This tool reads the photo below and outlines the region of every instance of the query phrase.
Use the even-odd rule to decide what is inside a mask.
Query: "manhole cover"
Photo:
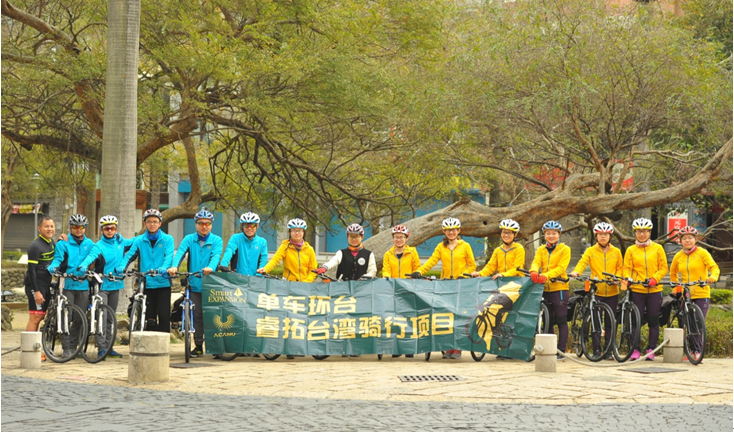
[[[589,377],[585,377],[581,380],[588,381],[611,382],[617,381],[619,379],[613,376],[591,376]]]
[[[687,371],[687,370],[656,367],[645,367],[643,368],[642,367],[638,368],[619,369],[623,371],[628,371],[640,373],[645,374],[664,373],[677,372]]]
[[[435,381],[444,382],[461,381],[465,379],[461,376],[455,375],[406,375],[397,377],[403,382],[422,382]]]
[[[171,368],[190,368],[209,367],[213,365],[214,364],[204,363],[182,363],[180,364],[169,364],[170,369]]]

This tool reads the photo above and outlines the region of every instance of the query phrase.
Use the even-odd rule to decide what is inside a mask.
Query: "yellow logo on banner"
[[[237,287],[235,292],[235,296],[241,297],[242,295],[243,297],[243,292],[241,291],[239,287]]]
[[[235,323],[235,317],[233,314],[229,314],[231,315],[228,315],[226,321],[222,323],[221,317],[218,315],[214,315],[213,322],[216,328],[220,330],[227,330],[231,328]]]

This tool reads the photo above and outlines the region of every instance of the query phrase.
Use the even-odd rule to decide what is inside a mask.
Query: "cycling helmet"
[[[346,232],[348,234],[355,234],[364,235],[364,229],[361,225],[357,224],[352,224],[348,226],[347,225]]]
[[[304,220],[297,218],[295,218],[287,222],[288,229],[296,228],[300,228],[306,230],[307,228],[307,224]]]
[[[250,212],[249,212],[242,214],[240,217],[240,223],[243,224],[259,224],[260,222],[260,218],[258,214]]]
[[[409,230],[406,226],[402,225],[397,225],[391,229],[392,233],[392,234],[401,233],[405,235],[407,238],[409,235]]]
[[[520,227],[519,223],[511,219],[505,219],[501,221],[500,220],[499,227],[501,229],[506,229],[512,231],[516,233],[520,231]]]
[[[99,226],[103,227],[107,225],[118,225],[118,218],[112,215],[106,215],[102,217],[101,217],[99,221]]]
[[[214,214],[209,211],[205,208],[204,208],[197,212],[194,217],[194,220],[197,221],[200,219],[208,219],[212,221],[214,220]]]
[[[461,227],[461,223],[459,219],[451,217],[449,217],[442,222],[442,226],[443,230],[454,229],[458,229]]]
[[[149,217],[153,216],[157,217],[161,222],[162,220],[162,216],[161,212],[156,209],[149,209],[144,212],[143,217],[143,221],[144,221]]]
[[[560,232],[564,231],[563,230],[562,226],[559,222],[552,220],[547,222],[542,226],[542,231],[543,233],[548,230],[556,230]]]
[[[632,223],[632,228],[635,230],[650,230],[654,227],[652,221],[646,218],[637,218],[639,219],[635,219]]]
[[[88,224],[88,220],[86,216],[80,214],[76,214],[69,217],[68,222],[70,226],[76,225],[86,227]]]
[[[614,228],[611,224],[604,222],[600,222],[594,226],[593,231],[595,234],[598,233],[607,233],[611,234],[614,233]]]
[[[691,226],[686,226],[678,230],[678,236],[679,238],[687,234],[693,235],[697,237],[698,235],[698,231],[695,227]]]

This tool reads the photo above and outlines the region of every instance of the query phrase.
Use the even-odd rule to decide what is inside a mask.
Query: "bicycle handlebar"
[[[57,270],[51,275],[58,278],[62,278],[67,279],[78,282],[85,281],[86,281],[88,277],[87,274],[80,276],[72,274],[66,273],[62,273]]]
[[[567,282],[570,280],[567,278],[556,277],[554,278],[550,278],[549,281],[552,282]],[[518,271],[522,273],[526,276],[530,276],[531,272],[529,270],[523,269],[518,267],[517,270]]]
[[[706,281],[702,280],[698,280],[696,281],[692,281],[687,283],[683,283],[677,282],[679,283],[672,282],[665,284],[664,285],[672,287],[676,287],[679,286],[684,287],[703,286],[708,284]]]

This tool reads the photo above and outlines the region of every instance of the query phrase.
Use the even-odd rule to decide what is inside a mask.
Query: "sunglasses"
[[[258,224],[244,224],[244,227],[247,228],[257,228]]]
[[[199,221],[201,222],[197,222],[196,224],[203,227],[208,227],[212,225],[212,223],[211,222],[207,222]]]
[[[85,227],[87,226],[79,225],[71,225],[70,227],[71,229],[75,229],[79,230],[87,228]]]
[[[116,226],[105,226],[101,229],[104,231],[114,231],[116,230]]]

